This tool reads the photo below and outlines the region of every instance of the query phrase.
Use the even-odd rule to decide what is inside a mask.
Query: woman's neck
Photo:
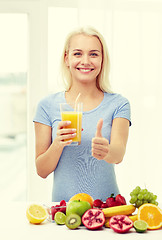
[[[90,86],[79,86],[75,87],[74,84],[65,94],[66,101],[69,102],[75,102],[76,99],[79,93],[80,93],[79,99],[77,99],[81,102],[83,102],[83,107],[84,111],[88,111],[93,109],[99,105],[102,101],[104,96],[104,93],[95,86],[94,87]]]
[[[87,96],[91,97],[95,96],[99,94],[101,94],[102,91],[97,88],[96,84],[93,83],[89,84],[81,83],[77,83],[77,84],[74,82],[71,87],[67,92],[67,96],[68,95],[75,99],[78,95],[80,92],[82,96],[83,97]]]

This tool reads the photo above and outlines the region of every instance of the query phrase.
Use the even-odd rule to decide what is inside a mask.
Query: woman
[[[119,190],[117,185],[114,166],[122,161],[125,153],[128,136],[130,121],[130,106],[128,100],[119,94],[112,93],[109,88],[109,81],[108,77],[109,71],[109,60],[107,48],[104,40],[101,34],[92,28],[81,28],[69,34],[65,43],[62,58],[62,71],[66,89],[65,91],[50,95],[40,101],[34,120],[35,124],[36,150],[36,164],[37,172],[41,177],[46,178],[49,174],[54,173],[54,183],[53,188],[52,201],[59,201],[63,199],[67,201],[76,193],[83,192],[90,194],[95,199],[99,198],[105,200],[111,193],[118,194]],[[65,102],[74,102],[80,92],[80,101],[83,102],[83,116],[82,125],[83,129],[82,136],[81,145],[72,147],[66,145],[71,145],[71,141],[63,141],[74,137],[76,133],[75,129],[64,129],[69,123],[65,121],[61,121],[60,108],[60,103]]]

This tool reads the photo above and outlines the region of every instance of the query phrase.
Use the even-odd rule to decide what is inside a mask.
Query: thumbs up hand
[[[103,119],[100,119],[97,124],[97,128],[96,132],[95,137],[102,137],[102,129],[103,123]]]
[[[95,136],[92,140],[92,156],[99,160],[104,160],[104,159],[107,155],[109,151],[109,141],[105,138],[102,136],[102,129],[103,123],[103,119],[100,119],[97,124],[97,127]]]

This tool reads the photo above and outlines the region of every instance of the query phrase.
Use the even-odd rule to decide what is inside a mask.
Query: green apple
[[[67,204],[66,211],[66,215],[68,216],[73,213],[78,214],[81,218],[82,216],[87,210],[91,208],[91,207],[90,203],[86,201],[74,200],[72,201]]]

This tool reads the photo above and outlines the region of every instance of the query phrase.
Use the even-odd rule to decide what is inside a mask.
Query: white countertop
[[[111,229],[107,228],[103,228],[102,230],[95,230],[91,231],[82,226],[80,228],[73,230],[68,229],[65,225],[57,225],[56,223],[52,223],[46,220],[42,224],[38,225],[30,224],[26,217],[26,209],[29,203],[23,202],[14,202],[10,203],[1,203],[0,216],[0,240],[9,240],[13,239],[20,240],[18,239],[24,240],[28,239],[33,240],[41,240],[50,239],[57,240],[55,239],[62,240],[84,240],[88,239],[99,240],[103,239],[116,240],[122,239],[127,240],[146,240],[144,239],[151,240],[162,240],[162,228],[158,230],[148,231],[142,234],[138,233],[132,228],[128,233],[124,234],[120,234],[116,233]]]

